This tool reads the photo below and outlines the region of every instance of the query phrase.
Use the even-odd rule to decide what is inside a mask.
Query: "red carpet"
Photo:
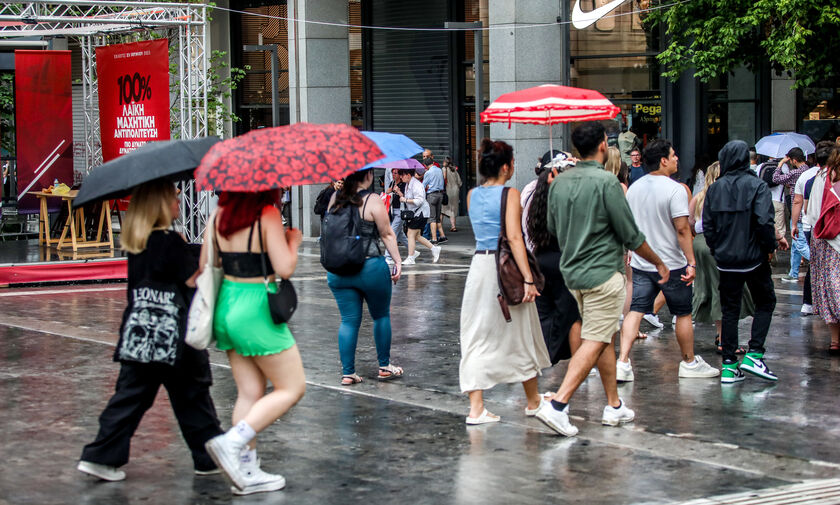
[[[127,258],[122,258],[52,262],[25,263],[0,265],[0,286],[7,286],[11,284],[65,282],[95,280],[118,280],[127,278]]]

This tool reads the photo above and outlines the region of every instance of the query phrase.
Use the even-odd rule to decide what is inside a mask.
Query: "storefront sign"
[[[576,0],[571,15],[571,21],[573,26],[577,29],[584,29],[595,23],[600,19],[606,16],[627,0],[613,0],[605,3],[605,0],[596,0],[596,4],[602,4],[590,11],[585,12],[581,9],[580,4],[581,0]]]
[[[39,208],[38,200],[26,192],[39,191],[52,185],[55,179],[68,185],[73,185],[73,142],[72,109],[71,51],[17,50],[15,54],[15,114],[17,146],[17,168],[19,209],[35,210]],[[61,201],[57,199],[50,199],[50,205],[57,208]]]
[[[168,42],[164,39],[106,46],[95,48],[99,90],[99,110],[103,160],[107,161],[132,151],[150,141],[166,140],[170,138]]]

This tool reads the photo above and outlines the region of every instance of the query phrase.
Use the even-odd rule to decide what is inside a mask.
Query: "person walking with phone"
[[[460,337],[461,357],[459,369],[460,390],[469,395],[470,409],[465,424],[472,425],[498,422],[501,418],[485,409],[483,392],[500,383],[522,383],[527,401],[526,415],[532,415],[542,404],[538,389],[538,377],[543,369],[551,365],[540,327],[540,321],[534,301],[539,294],[534,284],[534,278],[529,266],[521,225],[520,193],[514,188],[508,189],[505,216],[501,214],[505,183],[514,175],[513,147],[503,142],[483,139],[480,150],[479,171],[485,182],[467,194],[468,210],[476,240],[476,250],[471,262],[464,290],[460,318]],[[524,303],[509,307],[510,322],[506,321],[497,298],[499,289],[495,256],[501,231],[502,219],[516,264],[524,278]]]
[[[337,303],[341,316],[338,338],[339,353],[342,365],[341,385],[347,386],[360,383],[364,380],[356,373],[355,356],[359,330],[362,318],[363,301],[367,303],[373,323],[373,333],[379,367],[377,378],[382,381],[403,376],[403,369],[390,363],[392,329],[390,315],[392,284],[397,282],[401,274],[401,260],[396,241],[396,237],[390,225],[387,210],[380,198],[369,191],[373,180],[373,169],[356,172],[345,178],[344,187],[333,195],[329,208],[331,212],[345,207],[360,214],[360,235],[367,249],[367,258],[361,270],[353,275],[340,275],[328,271],[327,283]],[[380,237],[394,261],[393,270],[387,265],[379,246]]]

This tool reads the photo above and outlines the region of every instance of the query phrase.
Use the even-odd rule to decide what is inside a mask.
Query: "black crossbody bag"
[[[258,219],[258,229],[260,245],[260,257],[266,292],[268,300],[269,309],[272,319],[275,324],[287,323],[291,318],[296,310],[297,306],[297,296],[293,285],[288,279],[281,279],[279,283],[276,283],[277,288],[276,292],[271,292],[269,288],[270,283],[265,259],[265,250],[262,237],[261,226],[261,219]]]

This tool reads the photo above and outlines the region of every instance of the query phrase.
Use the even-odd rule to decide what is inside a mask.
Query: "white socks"
[[[256,435],[256,431],[243,420],[238,423],[229,430],[225,435],[229,440],[237,445],[242,446],[248,444]]]

